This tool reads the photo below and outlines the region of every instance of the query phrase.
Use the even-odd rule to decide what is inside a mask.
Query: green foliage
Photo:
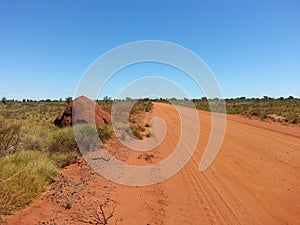
[[[45,150],[45,141],[48,136],[53,132],[58,129],[58,128],[51,124],[50,121],[45,121],[43,120],[39,121],[25,120],[22,125],[21,132],[21,138],[22,142],[21,144],[22,149],[29,150]]]
[[[140,110],[148,112],[151,111],[153,105],[152,100],[148,99],[149,98],[141,99],[134,99],[128,98],[125,100],[112,100],[108,97],[106,96],[105,95],[104,100],[97,100],[97,102],[103,110],[109,113],[111,113],[112,105],[113,107],[114,102],[118,102],[118,109],[119,109],[121,104],[119,103],[123,103],[125,109],[127,107],[125,106],[131,105],[132,102],[136,102],[135,103],[132,108],[130,114],[136,114]]]
[[[109,113],[111,113],[111,111],[114,101],[110,100],[97,100],[97,102],[103,110]]]
[[[34,151],[23,151],[18,153],[0,158],[0,215],[11,214],[16,210],[28,204],[43,191],[44,191],[48,184],[52,182],[59,173],[57,168],[46,155],[40,152]]]
[[[97,131],[95,128],[95,126],[91,124],[81,124],[74,126],[74,133],[76,137],[76,140],[78,145],[81,150],[84,149],[87,151],[89,151],[92,146],[98,142],[99,142],[99,139]]]
[[[130,127],[131,131],[133,135],[137,138],[141,140],[143,139],[143,135],[140,133],[143,132],[145,129],[138,125],[133,125],[131,126]]]
[[[290,96],[287,98],[281,97],[276,99],[268,96],[264,96],[263,98],[249,98],[243,97],[227,99],[221,100],[217,98],[213,99],[208,99],[204,97],[200,99],[194,99],[190,100],[186,99],[178,99],[174,98],[168,99],[153,99],[150,101],[157,102],[170,103],[183,106],[196,108],[202,110],[216,112],[222,112],[222,101],[225,101],[227,114],[237,114],[244,115],[248,117],[256,117],[262,119],[260,120],[270,119],[274,121],[277,120],[270,116],[270,115],[274,114],[278,116],[285,117],[285,120],[280,119],[277,121],[282,122],[295,124],[300,122],[300,99]]]
[[[79,153],[74,151],[75,152],[58,152],[50,154],[49,157],[55,165],[59,168],[63,168],[72,164],[76,163],[80,159],[80,155]]]
[[[106,125],[102,126],[97,126],[97,130],[99,137],[103,143],[104,143],[111,138],[113,131],[113,129],[111,125]]]
[[[111,97],[105,96],[104,95],[103,100],[106,104],[107,103],[111,101]]]
[[[55,102],[48,100],[37,102],[26,99],[23,103],[11,101],[7,101],[6,105],[0,104],[0,215],[9,214],[29,203],[33,199],[41,193],[55,177],[58,173],[58,168],[66,166],[77,161],[80,157],[74,137],[72,128],[68,128],[60,129],[54,126],[53,122],[56,117],[65,107],[65,102]],[[37,151],[25,151],[27,150],[39,150]]]
[[[113,130],[111,125],[95,126],[91,124],[81,124],[75,126],[74,129],[75,134],[77,143],[81,151],[84,150],[84,151],[88,151],[95,145],[100,145],[104,143],[109,139],[111,138]]]
[[[289,123],[294,124],[300,123],[300,116],[295,113],[290,112],[292,113],[288,113],[287,112],[285,121]]]
[[[78,147],[74,136],[72,127],[65,127],[67,128],[62,128],[58,129],[50,134],[45,140],[44,143],[44,147],[50,154],[58,152],[72,152],[77,151]]]
[[[287,98],[279,97],[281,98],[275,99],[267,96],[263,96],[265,97],[261,99],[257,98],[246,99],[248,98],[243,97],[232,99],[225,99],[226,105],[226,110],[228,114],[239,114],[244,115],[250,117],[257,117],[263,120],[269,118],[269,115],[276,114],[274,115],[282,116],[286,118],[283,122],[290,123],[299,123],[300,121],[299,112],[300,114],[300,99],[291,96]],[[208,102],[215,104],[217,104],[218,100],[208,100],[205,98],[200,99],[194,99],[193,101],[197,109],[209,111],[219,111],[214,109],[210,109]],[[177,101],[183,101],[182,99]]]
[[[6,105],[7,101],[6,97],[2,97],[1,102],[2,104]]]
[[[72,97],[68,97],[66,98],[65,99],[66,103],[68,104],[72,102],[73,98]]]
[[[131,114],[136,114],[140,111],[144,111],[147,112],[151,111],[153,105],[152,101],[151,101],[148,99],[141,99],[137,101],[134,105],[131,110]]]
[[[18,146],[20,139],[20,134],[21,124],[14,121],[6,121],[0,120],[0,157],[8,154],[17,151]]]

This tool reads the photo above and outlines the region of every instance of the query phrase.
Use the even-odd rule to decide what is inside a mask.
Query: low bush
[[[41,193],[55,178],[59,173],[58,169],[44,153],[35,151],[23,151],[15,154],[10,155],[0,158],[0,214],[5,215],[10,214],[29,203]]]
[[[74,136],[72,127],[65,127],[67,128],[62,128],[58,129],[50,134],[45,140],[43,144],[44,145],[44,149],[48,151],[50,154],[60,152],[71,152],[78,151],[78,149],[76,141]]]
[[[113,131],[113,127],[110,125],[106,125],[102,126],[97,126],[97,130],[99,137],[103,143],[104,143],[111,138]]]
[[[98,145],[102,144],[106,141],[111,138],[113,130],[111,125],[96,126],[89,124],[80,124],[82,125],[78,125],[74,126],[74,130],[76,138],[77,143],[81,151],[90,151],[93,147],[94,145]]]
[[[94,125],[88,124],[82,124],[74,126],[74,132],[76,139],[78,145],[81,150],[84,149],[86,150],[84,151],[89,151],[92,146],[98,142],[99,142],[99,137],[96,129]]]
[[[262,120],[269,118],[268,114],[269,115],[274,114],[280,116],[286,117],[286,120],[279,120],[279,122],[290,123],[295,124],[300,123],[300,99],[290,96],[287,98],[281,97],[276,99],[266,96],[262,98],[248,98],[244,97],[227,99],[221,100],[226,102],[226,112],[229,114],[239,114],[244,115],[250,118],[253,116],[258,117]],[[209,102],[217,105],[219,100],[209,100],[205,98],[200,99],[192,99],[197,109],[209,111],[219,111],[214,108],[210,108]],[[184,100],[180,99],[175,101],[175,103],[180,105]]]
[[[59,129],[50,123],[45,121],[38,121],[38,122],[30,120],[28,120],[23,122],[20,135],[21,141],[22,149],[31,150],[40,150],[38,151],[44,150],[44,143],[46,138],[54,131]]]
[[[20,139],[20,134],[21,124],[14,121],[7,122],[1,120],[0,123],[0,157],[14,152],[17,150]]]
[[[300,123],[300,117],[295,113],[288,113],[286,117],[286,122],[293,124],[295,124]]]
[[[63,168],[72,164],[76,163],[80,159],[80,155],[79,153],[74,151],[75,152],[62,152],[50,154],[49,157],[55,165],[59,168]]]
[[[143,100],[141,99],[137,101],[133,106],[131,110],[130,114],[135,114],[139,112],[140,110],[148,112],[152,110],[153,105],[152,101],[148,100]]]
[[[130,126],[131,131],[133,135],[137,138],[141,140],[143,139],[143,135],[141,133],[141,129],[139,127],[141,126],[137,126],[133,125],[135,126]]]

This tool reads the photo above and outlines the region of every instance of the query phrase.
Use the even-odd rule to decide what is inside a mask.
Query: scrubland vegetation
[[[10,214],[27,204],[34,198],[44,191],[51,182],[53,182],[59,173],[59,169],[77,161],[80,157],[75,139],[73,133],[72,127],[60,128],[54,126],[53,122],[57,115],[64,110],[66,106],[66,102],[60,102],[42,101],[38,102],[28,101],[20,102],[10,101],[5,99],[5,103],[0,104],[0,216]],[[104,140],[108,140],[112,132],[111,128],[102,127],[98,127],[99,135]]]
[[[228,114],[239,114],[244,115],[248,117],[257,117],[262,120],[269,119],[275,121],[286,123],[295,124],[300,122],[300,99],[291,97],[287,98],[271,98],[267,96],[261,99],[255,98],[248,99],[244,97],[233,99],[225,99],[226,105],[226,110]],[[202,103],[196,101],[196,108],[201,108],[204,106],[200,104]]]
[[[54,126],[53,122],[57,115],[64,110],[66,106],[72,99],[68,98],[64,101],[54,101],[48,100],[36,102],[28,100],[23,100],[22,102],[9,100],[3,98],[0,105],[0,220],[2,215],[11,214],[31,201],[47,188],[48,185],[56,179],[59,174],[59,169],[77,161],[80,157],[77,144],[71,127],[61,128]],[[267,119],[284,123],[296,124],[300,122],[300,99],[291,97],[274,99],[266,96],[262,99],[254,98],[248,99],[243,97],[234,99],[225,99],[227,113],[232,114],[239,114],[251,117],[256,117],[263,120]],[[214,107],[214,111],[218,111],[219,99],[209,99],[203,98],[190,100],[186,99],[150,99],[136,100],[130,99],[122,100],[118,100],[126,105],[126,101],[132,101],[134,106],[130,112],[130,127],[131,133],[139,139],[143,139],[143,133],[146,129],[135,121],[140,111],[149,112],[152,108],[152,102],[158,101],[159,102],[178,104],[193,107],[204,110],[210,111],[210,105]],[[78,125],[78,131],[83,130],[87,135],[83,136],[81,142],[88,146],[92,144],[93,136],[98,135],[104,143],[111,137],[113,130],[111,125],[97,127],[97,133],[87,125]],[[96,102],[107,112],[111,112],[114,101],[107,97]],[[122,114],[123,110],[119,110],[118,113]]]
[[[279,97],[281,98],[273,98],[266,96],[262,98],[247,98],[243,97],[231,99],[225,99],[226,109],[226,114],[238,114],[246,116],[250,118],[259,118],[262,120],[268,119],[274,121],[276,121],[288,124],[295,124],[300,123],[300,99],[291,96],[287,98]],[[155,101],[169,103],[187,106],[191,107],[195,107],[202,110],[220,112],[222,108],[220,106],[222,102],[218,99],[209,99],[205,98],[188,100],[189,99],[162,99],[152,100]]]
[[[46,189],[48,185],[56,179],[59,174],[59,169],[78,161],[80,155],[73,131],[73,127],[60,128],[55,126],[53,122],[57,115],[63,111],[72,98],[67,98],[66,101],[53,101],[49,100],[41,101],[23,100],[22,102],[9,100],[3,98],[0,107],[0,220],[2,215],[7,215],[12,213],[29,203],[42,192]],[[80,143],[88,147],[93,144],[93,136],[98,135],[103,143],[111,137],[113,130],[111,125],[101,126],[97,126],[97,132],[87,124],[77,126],[75,131],[85,132],[84,136],[78,136]],[[151,110],[152,103],[148,101],[138,101],[134,106],[131,112],[132,116],[141,110],[147,111]],[[110,112],[113,102],[109,99],[105,99],[98,102],[105,111]],[[140,137],[139,130],[141,129],[137,126],[137,130],[134,131],[134,135]]]
[[[67,103],[61,102],[17,102],[8,101],[0,105],[0,215],[9,214],[29,203],[34,198],[40,194],[55,178],[59,173],[59,167],[69,164],[80,157],[76,149],[76,143],[70,128],[64,129],[59,129],[53,125],[53,121],[57,114],[64,109]],[[59,145],[59,140],[55,139],[58,135],[62,138],[74,139],[72,141],[63,143],[64,148],[70,150],[65,152],[58,152],[54,154],[54,145]],[[65,132],[60,135],[60,132]]]
[[[109,97],[104,97],[104,100],[96,100],[101,107],[101,108],[110,113],[112,113],[112,115],[115,119],[115,126],[114,128],[122,134],[121,138],[123,141],[125,137],[125,133],[130,136],[134,135],[133,136],[141,140],[145,137],[149,137],[151,133],[144,134],[145,129],[138,119],[137,120],[138,115],[141,111],[145,112],[149,112],[152,108],[153,104],[149,98],[139,99],[135,99],[127,98],[124,100],[116,100],[112,101]],[[129,127],[128,126],[128,118],[126,114],[130,110]],[[114,103],[116,103],[114,106],[113,112],[111,112]]]

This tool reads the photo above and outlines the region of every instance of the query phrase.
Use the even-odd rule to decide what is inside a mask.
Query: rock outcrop
[[[111,124],[111,118],[110,114],[105,111],[94,101],[84,96],[83,96],[76,98],[73,102],[69,103],[65,110],[57,116],[57,117],[54,121],[54,125],[61,127],[66,127],[71,126],[75,124],[91,123],[95,123],[97,125],[102,125]]]

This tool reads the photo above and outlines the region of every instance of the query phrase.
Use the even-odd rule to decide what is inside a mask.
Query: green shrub
[[[94,145],[99,144],[106,143],[104,142],[111,138],[112,132],[113,130],[111,125],[98,126],[97,125],[95,129],[95,126],[90,124],[80,124],[82,125],[77,125],[74,127],[74,131],[76,135],[77,144],[79,145],[81,151],[83,150],[85,151],[89,151]]]
[[[137,129],[141,132],[144,132],[145,130],[145,128],[140,125],[137,125]]]
[[[300,122],[300,117],[295,113],[288,113],[286,120],[286,122],[293,124],[296,124]]]
[[[90,151],[90,150],[95,144],[99,143],[99,137],[96,128],[91,124],[82,124],[74,126],[74,131],[76,138],[77,143],[82,153],[83,149],[85,151]]]
[[[23,123],[21,130],[21,134],[22,148],[28,150],[44,150],[44,143],[46,138],[54,131],[58,129],[53,125],[48,122],[43,121],[39,121],[37,122],[30,120],[28,120]]]
[[[72,127],[67,127],[65,128],[61,128],[51,133],[45,140],[43,146],[44,144],[44,149],[46,149],[50,154],[58,152],[69,152],[78,151],[78,149],[76,141],[74,136]]]
[[[11,121],[7,122],[3,120],[3,122],[1,119],[0,124],[0,157],[16,151],[17,150],[20,138],[20,131],[21,127],[20,123],[14,122],[16,121]]]
[[[137,138],[141,140],[143,139],[143,137],[141,133],[141,131],[139,127],[140,126],[130,126],[131,131],[133,135]]]
[[[57,153],[54,153],[49,156],[49,157],[57,167],[62,168],[63,168],[72,164],[77,163],[80,158],[80,154],[77,152],[61,152]]]
[[[97,130],[99,137],[103,143],[104,143],[111,138],[113,131],[113,129],[111,125],[106,125],[102,126],[97,126]]]
[[[259,116],[261,120],[263,120],[267,118],[268,118],[268,116],[266,112],[261,112]]]
[[[9,214],[31,202],[35,198],[52,182],[59,173],[57,168],[45,154],[40,152],[34,151],[23,151],[18,153],[0,158],[0,214],[4,215]]]
[[[131,110],[130,114],[137,114],[140,110],[148,112],[152,109],[153,104],[152,101],[149,100],[145,100],[139,99],[133,106]]]

